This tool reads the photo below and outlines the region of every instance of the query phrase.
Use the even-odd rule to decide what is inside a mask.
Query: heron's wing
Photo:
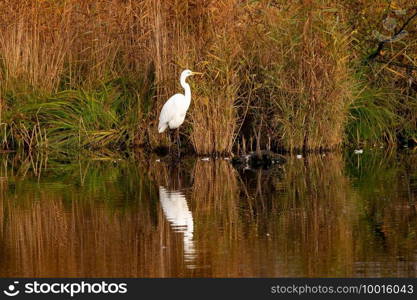
[[[178,103],[184,102],[183,101],[184,95],[182,94],[176,94],[169,98],[163,106],[159,117],[159,122],[158,129],[160,133],[164,131],[167,128],[169,121],[173,119],[178,112]]]

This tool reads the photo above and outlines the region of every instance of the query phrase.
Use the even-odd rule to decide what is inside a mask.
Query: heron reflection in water
[[[194,268],[192,264],[196,256],[196,252],[193,237],[194,224],[192,214],[189,208],[185,197],[182,192],[175,190],[168,190],[161,186],[159,188],[159,196],[163,212],[166,218],[175,232],[179,232],[183,234],[184,254],[184,260],[188,268]]]

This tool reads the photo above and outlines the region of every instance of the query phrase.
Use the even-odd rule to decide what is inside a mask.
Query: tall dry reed
[[[66,87],[89,86],[107,80],[145,71],[149,65],[149,41],[150,32],[149,19],[150,1],[123,1],[119,0],[109,1],[104,0],[92,1],[69,0],[65,1],[18,1],[2,0],[0,4],[2,15],[2,21],[0,29],[0,54],[3,63],[4,81],[24,80],[36,88],[43,88],[47,90],[55,90],[60,82],[65,83]]]
[[[31,86],[48,90],[56,89],[63,75],[65,58],[68,53],[68,49],[71,43],[71,37],[69,34],[72,25],[70,21],[71,9],[68,5],[51,5],[46,2],[36,1],[25,1],[0,1],[0,8],[2,15],[2,22],[0,25],[0,56],[2,60],[2,70],[3,68],[2,84],[12,88],[11,83],[23,85],[27,84]]]
[[[383,11],[379,1],[374,10],[360,1],[357,12],[344,2],[333,0],[288,2],[284,1],[228,1],[192,0],[178,1],[144,0],[140,1],[110,0],[21,1],[1,0],[0,5],[2,20],[0,24],[1,94],[3,111],[12,111],[30,101],[24,96],[31,91],[42,92],[35,102],[42,101],[43,94],[70,89],[95,90],[105,83],[116,89],[125,88],[132,100],[124,106],[140,103],[140,116],[135,116],[136,143],[154,148],[170,142],[166,135],[156,132],[158,113],[166,100],[173,94],[181,91],[178,81],[180,72],[186,68],[205,72],[202,78],[189,78],[194,96],[189,115],[181,128],[184,144],[199,154],[230,154],[236,150],[239,143],[254,146],[254,135],[261,146],[271,145],[290,151],[297,149],[312,150],[333,149],[342,143],[350,105],[353,99],[351,91],[356,87],[349,60],[360,60],[360,53],[355,47],[365,47],[370,38],[364,38],[367,25],[354,22],[352,15],[374,16]],[[410,100],[415,98],[415,88],[408,83],[412,72],[399,72],[400,67],[383,66],[373,77],[386,78],[394,73],[397,78],[408,78],[398,92],[407,95],[406,105],[397,109],[404,118],[397,124],[412,135],[415,128],[414,108]],[[410,50],[416,42],[409,34],[406,47],[393,46],[394,58],[401,57],[414,64],[415,51]],[[11,122],[3,112],[2,122],[7,125]],[[357,29],[353,46],[351,42],[353,29]],[[359,43],[358,31],[365,40]],[[393,86],[398,86],[397,80],[390,80]],[[394,128],[390,136],[394,136],[398,129]],[[34,117],[23,115],[22,120]]]
[[[301,5],[288,5],[287,9],[265,8],[257,19],[255,29],[248,31],[249,36],[246,45],[249,62],[257,72],[255,79],[259,85],[254,96],[254,107],[251,111],[255,123],[260,124],[259,115],[263,117],[264,135],[268,134],[278,147],[291,151],[295,149],[315,150],[322,149],[331,149],[341,144],[349,105],[352,100],[350,91],[352,84],[348,62],[350,34],[348,29],[344,24],[341,11],[336,8],[328,12],[325,6],[305,3]],[[256,18],[256,12],[252,12],[252,19]],[[257,39],[257,43],[250,42]]]

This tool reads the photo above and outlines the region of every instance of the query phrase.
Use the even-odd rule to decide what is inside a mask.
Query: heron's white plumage
[[[171,129],[175,129],[179,127],[184,121],[186,113],[188,109],[186,106],[187,102],[183,94],[175,94],[166,102],[162,108],[159,119],[158,131],[161,133],[165,131],[168,126]]]
[[[196,74],[200,74],[200,73],[189,71],[191,70],[184,70],[181,74],[180,81],[181,85],[184,89],[185,93],[183,94],[176,94],[169,98],[162,108],[159,118],[158,131],[160,133],[164,132],[168,127],[171,129],[176,129],[184,122],[186,114],[190,105],[191,99],[191,90],[189,85],[185,81],[187,77]]]

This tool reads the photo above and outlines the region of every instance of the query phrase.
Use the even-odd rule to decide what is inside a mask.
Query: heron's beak
[[[203,75],[203,73],[199,72],[192,72],[192,75]]]

